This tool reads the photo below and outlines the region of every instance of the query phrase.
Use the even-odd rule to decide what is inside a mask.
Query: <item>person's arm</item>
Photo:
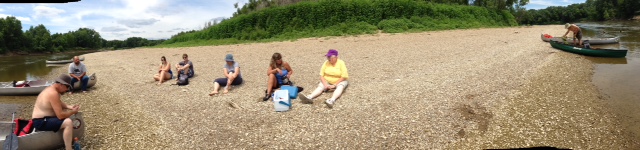
[[[171,68],[170,63],[167,62],[167,66],[166,64],[165,68],[162,68],[162,71],[164,71],[168,72],[170,69]]]
[[[185,65],[181,68],[187,68],[191,66],[192,62],[190,60],[187,64],[186,62]]]
[[[235,72],[234,72],[232,77],[235,78],[240,74],[240,67],[236,66],[235,68]]]
[[[566,37],[566,36],[570,31],[568,28],[566,32],[562,37]]]
[[[337,64],[340,66],[341,74],[341,78],[338,79],[336,83],[337,84],[348,79],[348,71],[345,64],[342,62],[339,63],[341,64]],[[332,85],[331,89],[332,88],[336,88],[336,85]]]
[[[177,63],[176,66],[175,66],[178,71],[181,70],[180,63]]]
[[[288,70],[288,74],[285,76],[290,79],[290,77],[293,73],[293,70],[287,62],[284,62],[284,65],[287,70]]]
[[[267,75],[274,74],[278,71],[276,70],[270,66],[269,66],[267,71]]]
[[[50,103],[55,113],[57,118],[61,120],[68,118],[72,115],[77,113],[78,111],[77,109],[73,109],[70,111],[66,111],[62,108],[65,104],[60,100],[59,95],[58,97],[54,97],[58,95],[49,94],[48,97],[49,100],[50,98]],[[77,107],[72,107],[75,108]]]
[[[73,74],[73,70],[72,67],[73,63],[72,62],[69,66],[68,72],[71,77],[78,79],[78,76],[75,76],[75,74]]]
[[[230,78],[229,72],[227,68],[223,68],[223,73],[225,77]]]
[[[327,82],[325,78],[324,80],[324,71],[326,67],[326,65],[328,62],[329,61],[325,61],[325,64],[324,62],[321,68],[320,74],[320,78],[321,82],[326,89],[328,87],[328,83]]]
[[[84,72],[79,76],[77,77],[81,79],[82,78],[86,75],[87,70],[85,65],[83,64],[82,64],[80,69]]]

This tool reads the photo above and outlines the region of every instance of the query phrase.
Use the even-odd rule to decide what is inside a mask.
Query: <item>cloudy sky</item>
[[[129,37],[140,37],[150,39],[166,39],[182,31],[197,30],[202,28],[205,23],[214,19],[229,18],[236,10],[233,5],[239,2],[239,6],[243,5],[249,0],[129,0],[81,0],[83,1],[64,4],[6,4],[0,3],[0,17],[13,16],[20,20],[23,26],[23,30],[27,30],[30,26],[36,26],[42,23],[52,33],[64,33],[77,30],[79,28],[90,28],[100,33],[103,38],[107,40],[123,40]],[[530,0],[530,4],[525,7],[528,9],[540,9],[549,6],[564,6],[575,3],[582,3],[586,0]]]

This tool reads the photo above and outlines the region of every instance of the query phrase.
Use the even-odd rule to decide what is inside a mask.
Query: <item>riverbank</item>
[[[354,148],[395,149],[471,149],[549,146],[576,149],[626,149],[638,147],[638,143],[625,134],[614,114],[609,111],[591,80],[593,65],[581,56],[556,50],[540,40],[540,33],[564,33],[563,26],[533,26],[527,27],[441,31],[404,34],[381,34],[350,37],[314,38],[283,42],[179,48],[150,48],[101,52],[84,55],[89,61],[85,62],[90,73],[97,73],[99,81],[91,92],[62,96],[66,103],[81,105],[88,128],[82,145],[92,149],[152,149],[156,148],[179,149],[227,149],[232,148],[261,149],[299,149],[312,147],[316,149]],[[292,111],[282,113],[273,112],[273,103],[259,101],[264,95],[266,80],[265,73],[271,54],[279,51],[294,70],[292,81],[305,88],[304,94],[308,94],[318,83],[318,71],[327,49],[338,49],[350,72],[349,87],[332,110],[321,104],[330,94],[321,95],[313,105],[305,105],[294,99]],[[152,78],[163,55],[172,65],[181,60],[182,53],[187,53],[194,63],[196,75],[188,86],[170,86],[168,82],[156,87]],[[240,65],[245,84],[233,88],[231,93],[208,97],[214,79],[222,76],[222,67],[226,53],[232,53]],[[51,76],[67,72],[65,67],[52,71]]]
[[[17,56],[39,56],[43,55],[60,54],[66,54],[83,53],[87,53],[105,51],[103,50],[68,50],[68,51],[53,53],[35,53],[15,52],[8,52],[4,54],[0,54],[0,57]]]

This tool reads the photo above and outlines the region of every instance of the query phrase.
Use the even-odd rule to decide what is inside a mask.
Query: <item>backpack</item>
[[[185,75],[179,74],[178,76],[178,80],[176,84],[180,86],[187,85],[189,84],[189,80],[187,75]]]

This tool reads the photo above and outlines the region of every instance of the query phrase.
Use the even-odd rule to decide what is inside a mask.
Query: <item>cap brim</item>
[[[54,80],[58,83],[66,85],[70,85],[70,84],[60,79],[58,79]]]

